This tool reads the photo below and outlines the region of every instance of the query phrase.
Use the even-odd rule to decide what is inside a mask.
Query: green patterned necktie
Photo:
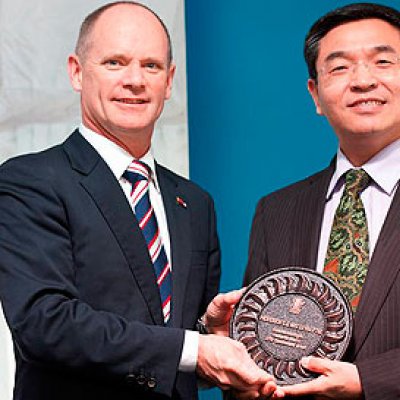
[[[370,180],[369,175],[362,169],[352,169],[347,172],[345,178],[345,187],[338,207],[336,210],[330,235],[324,269],[324,274],[336,282],[348,299],[354,312],[356,311],[367,272],[369,260],[369,241],[367,221],[365,210],[359,194],[366,188]]]

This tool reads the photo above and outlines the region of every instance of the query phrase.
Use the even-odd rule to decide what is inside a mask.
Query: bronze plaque
[[[287,267],[265,274],[249,285],[236,307],[230,323],[230,336],[244,344],[256,364],[275,377],[278,385],[289,385],[314,379],[316,375],[302,368],[300,361],[301,357],[310,355],[335,360],[341,358],[345,352],[349,343],[352,331],[352,312],[347,300],[338,287],[326,277],[309,269],[297,267]]]

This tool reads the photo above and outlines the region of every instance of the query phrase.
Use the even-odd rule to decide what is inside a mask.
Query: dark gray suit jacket
[[[375,399],[386,400],[400,398],[400,274],[400,192],[397,191],[387,216],[372,257],[355,320],[353,336],[345,361],[354,362],[358,367],[365,396],[369,400]],[[254,217],[249,248],[249,259],[244,280],[245,286],[262,274],[277,268],[296,265],[315,269],[316,265],[320,233],[327,189],[334,170],[333,164],[326,169],[304,180],[269,195],[260,200]]]
[[[12,333],[15,347],[17,367],[14,399],[21,400],[157,399],[162,398],[190,399],[198,397],[195,373],[177,373],[185,329],[194,329],[196,321],[218,290],[220,271],[220,258],[213,204],[210,196],[194,184],[157,165],[157,174],[165,207],[171,241],[173,281],[171,327],[164,327],[159,294],[146,243],[121,187],[104,161],[77,130],[63,144],[40,153],[16,158],[0,167],[0,294],[6,318]],[[186,208],[177,202],[177,195],[187,204]]]

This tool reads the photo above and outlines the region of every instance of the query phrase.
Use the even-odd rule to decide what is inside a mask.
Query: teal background
[[[222,275],[221,290],[225,291],[240,287],[246,263],[248,240],[252,217],[259,198],[281,187],[304,178],[325,167],[335,153],[337,145],[336,137],[324,118],[316,115],[314,105],[307,91],[307,71],[303,56],[303,40],[313,22],[328,11],[351,2],[327,0],[283,0],[276,2],[264,0],[186,0],[186,26],[188,93],[190,177],[213,195],[217,209],[218,227],[222,249]],[[221,399],[219,389],[201,392],[202,400]],[[394,7],[399,6],[399,1],[382,1],[381,3]]]

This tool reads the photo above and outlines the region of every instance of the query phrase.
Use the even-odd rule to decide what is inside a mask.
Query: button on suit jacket
[[[160,299],[154,271],[143,236],[121,187],[104,161],[77,130],[63,144],[40,153],[19,157],[5,163],[0,169],[0,295],[6,318],[11,330],[15,347],[17,371],[14,398],[20,400],[156,399],[161,398],[191,399],[197,397],[195,373],[177,373],[186,329],[194,329],[195,323],[218,290],[220,272],[218,243],[212,199],[193,183],[160,166],[156,166],[170,233],[173,275],[171,326],[164,327]],[[176,200],[178,196],[185,201],[186,207]]]

